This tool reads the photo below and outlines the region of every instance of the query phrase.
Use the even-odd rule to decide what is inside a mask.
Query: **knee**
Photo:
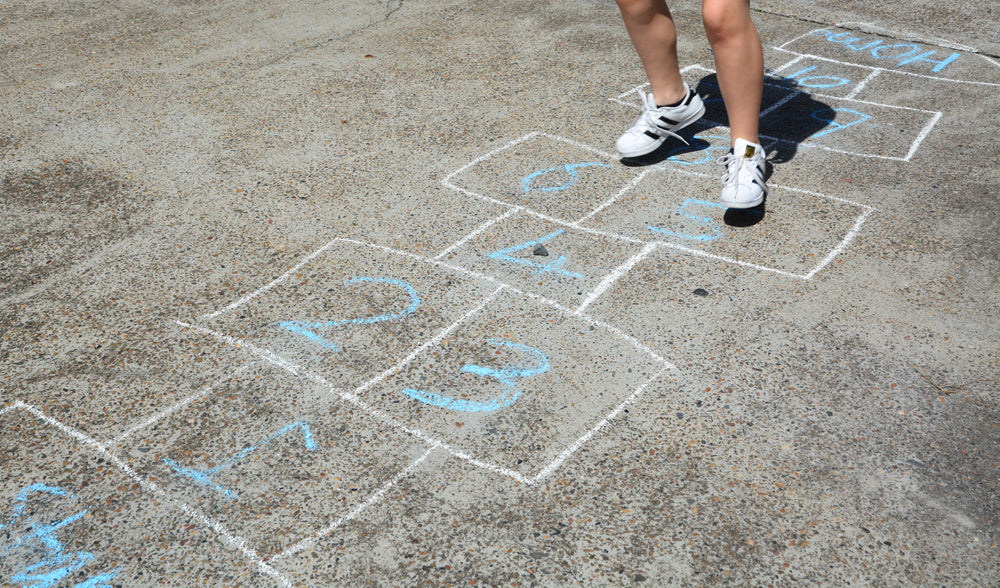
[[[662,3],[662,0],[622,0],[615,0],[618,7],[624,19],[632,21],[636,20],[645,21],[651,20],[659,12],[658,5]]]
[[[702,18],[707,38],[711,44],[724,41],[729,38],[738,35],[741,30],[743,18],[743,11],[733,9],[733,2],[706,0],[702,6]]]

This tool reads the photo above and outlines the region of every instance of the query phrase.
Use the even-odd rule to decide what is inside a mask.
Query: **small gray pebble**
[[[703,297],[708,296],[709,292],[707,290],[700,288],[696,288],[693,292],[695,295]]]
[[[548,256],[549,254],[545,247],[541,243],[536,244],[533,250],[533,254],[539,256]]]

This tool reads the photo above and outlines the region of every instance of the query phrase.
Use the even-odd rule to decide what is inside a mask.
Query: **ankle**
[[[666,107],[673,107],[680,106],[688,94],[688,87],[682,83],[679,89],[675,88],[671,88],[668,90],[662,90],[654,89],[653,94],[654,100],[657,106],[661,108]]]
[[[763,149],[763,147],[760,141],[759,136],[755,135],[751,135],[747,134],[742,136],[733,136],[731,143],[731,148],[736,148],[737,142],[742,141]]]

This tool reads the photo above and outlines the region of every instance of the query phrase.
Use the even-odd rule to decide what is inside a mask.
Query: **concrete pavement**
[[[377,3],[43,3],[32,0],[3,5],[0,17],[0,193],[2,197],[0,452],[0,579],[12,586],[644,585],[993,585],[998,580],[998,221],[997,125],[1000,54],[996,9],[987,3],[754,3],[768,74],[762,120],[773,188],[764,210],[739,214],[715,205],[728,131],[696,2],[675,3],[684,76],[707,99],[708,114],[687,136],[642,161],[619,160],[613,141],[634,117],[643,74],[612,2],[470,4],[435,0]]]

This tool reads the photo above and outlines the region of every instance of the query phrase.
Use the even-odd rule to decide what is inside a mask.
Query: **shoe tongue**
[[[758,146],[750,142],[743,139],[737,139],[734,145],[733,152],[747,159],[753,158],[757,152]]]

